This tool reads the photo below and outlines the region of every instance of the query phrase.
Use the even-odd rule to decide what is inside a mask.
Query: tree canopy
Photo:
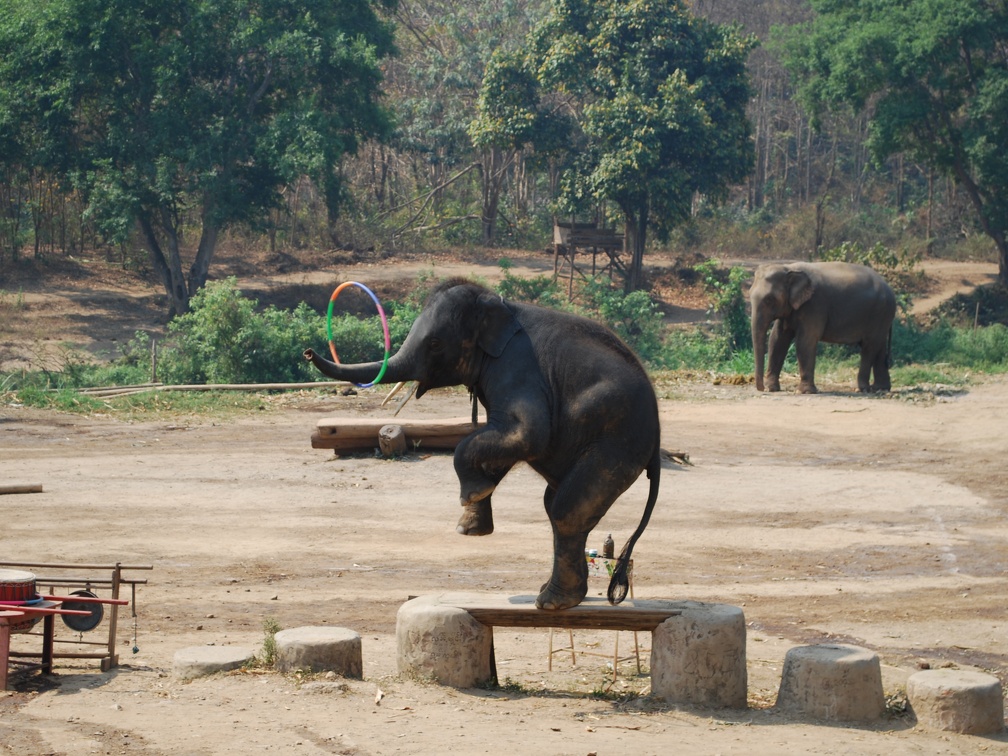
[[[633,254],[627,278],[628,291],[640,286],[643,253],[649,228],[661,238],[689,217],[697,194],[714,202],[726,196],[728,186],[743,179],[752,168],[753,150],[745,109],[751,92],[745,59],[755,42],[734,29],[695,18],[681,2],[662,0],[554,0],[547,17],[530,34],[529,63],[542,89],[541,99],[552,106],[555,116],[571,124],[567,164],[560,181],[562,203],[570,210],[582,209],[601,200],[613,201],[624,214]]]
[[[867,143],[877,161],[904,152],[955,180],[965,191],[986,234],[995,242],[999,255],[999,278],[1008,286],[1008,11],[1008,3],[983,0],[812,0],[814,19],[790,29],[786,37],[789,64],[798,83],[803,102],[815,116],[844,107],[866,112],[870,120]]]
[[[6,52],[0,68],[0,91],[22,102],[0,101],[0,148],[8,159],[31,143],[34,161],[72,182],[107,239],[123,240],[137,227],[176,314],[187,311],[189,297],[205,283],[219,233],[236,222],[253,223],[280,200],[279,191],[298,175],[311,176],[323,187],[328,211],[335,216],[342,196],[338,164],[343,155],[354,152],[362,138],[387,134],[391,122],[380,102],[380,60],[392,51],[392,28],[377,15],[379,5],[371,0],[167,0],[51,0],[45,3],[7,0],[0,34]],[[190,215],[199,218],[199,244],[187,273],[182,266],[183,219]]]

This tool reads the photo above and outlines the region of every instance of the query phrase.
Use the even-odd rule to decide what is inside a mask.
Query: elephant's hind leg
[[[552,574],[537,598],[536,604],[540,609],[558,610],[575,606],[583,600],[588,590],[588,574],[585,552],[587,537],[613,503],[633,482],[639,475],[644,466],[622,461],[627,457],[626,444],[599,443],[581,457],[556,488],[547,490],[544,500],[553,529],[554,543],[554,561]]]
[[[875,392],[889,392],[891,389],[891,379],[889,369],[889,358],[886,349],[882,348],[875,358],[872,370],[873,374],[874,382],[871,386],[871,390]]]

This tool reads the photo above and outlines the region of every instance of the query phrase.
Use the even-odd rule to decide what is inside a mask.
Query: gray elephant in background
[[[598,323],[571,314],[507,300],[484,287],[462,279],[450,279],[435,287],[398,352],[390,358],[382,383],[418,380],[417,397],[436,387],[465,385],[486,409],[487,423],[457,444],[454,459],[463,511],[456,530],[464,535],[487,535],[493,531],[491,495],[513,465],[523,460],[546,480],[544,505],[553,530],[553,567],[550,579],[542,587],[536,601],[538,608],[557,610],[579,605],[587,593],[588,569],[584,551],[588,535],[619,496],[645,471],[651,482],[641,522],[623,548],[609,586],[609,602],[620,603],[629,589],[627,570],[634,545],[646,526],[657,498],[661,465],[658,408],[654,389],[639,359],[613,332]],[[374,379],[382,363],[339,365],[308,349],[303,353],[321,372],[333,378],[361,383]]]
[[[891,288],[880,275],[867,266],[842,262],[796,263],[764,263],[758,267],[749,293],[752,318],[752,334],[756,386],[759,391],[780,391],[779,377],[790,345],[794,341],[800,374],[799,393],[817,393],[814,377],[818,341],[859,345],[861,353],[858,380],[858,391],[889,391],[891,387],[889,371],[892,326],[896,309],[895,296]],[[766,334],[771,325],[766,380],[764,384],[764,358],[767,352]]]

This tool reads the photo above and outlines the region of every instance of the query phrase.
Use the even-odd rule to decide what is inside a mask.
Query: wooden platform
[[[340,451],[366,451],[379,446],[378,435],[381,428],[387,425],[396,425],[401,427],[407,439],[407,446],[410,451],[422,451],[426,449],[452,450],[466,436],[482,426],[482,422],[473,425],[470,418],[461,418],[438,420],[410,420],[391,418],[328,417],[319,420],[311,438],[312,448]]]
[[[477,621],[490,627],[554,628],[641,631],[652,631],[667,619],[683,614],[682,605],[672,601],[628,599],[617,605],[612,605],[603,597],[587,597],[577,606],[566,610],[554,611],[538,609],[535,605],[535,596],[504,596],[450,593],[436,596],[437,604],[450,606],[466,611]]]

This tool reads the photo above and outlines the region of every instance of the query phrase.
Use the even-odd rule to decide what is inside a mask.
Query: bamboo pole
[[[10,483],[8,484],[0,483],[0,495],[5,494],[41,493],[43,490],[43,485],[40,483]]]

